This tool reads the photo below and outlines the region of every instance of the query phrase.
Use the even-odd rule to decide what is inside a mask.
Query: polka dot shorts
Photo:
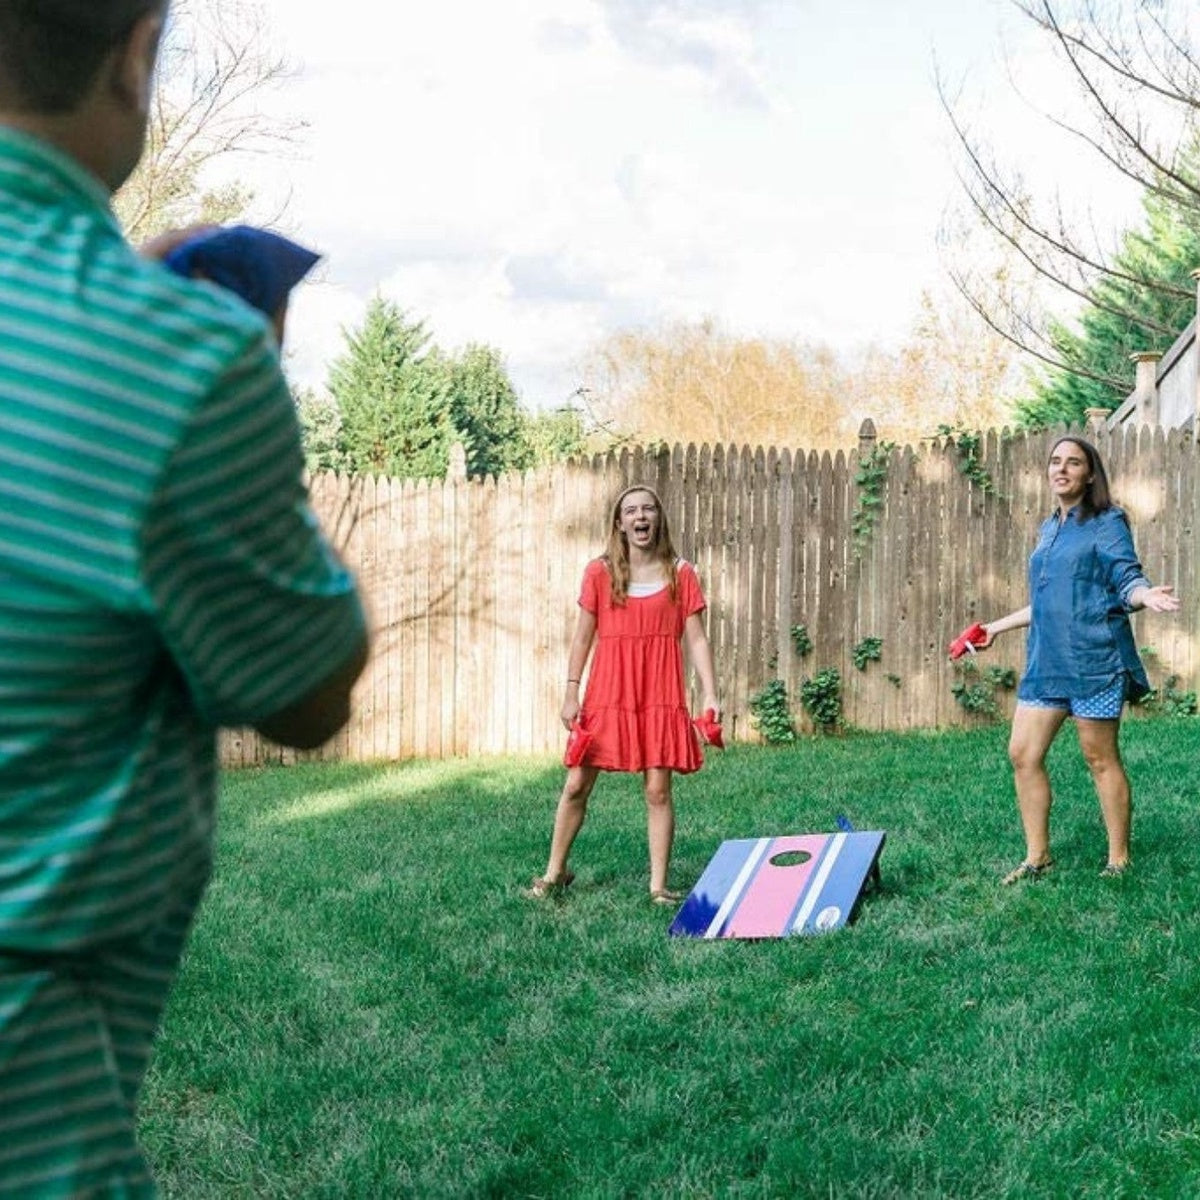
[[[1105,690],[1084,698],[1054,698],[1022,699],[1020,703],[1033,708],[1068,710],[1073,717],[1100,720],[1114,720],[1120,717],[1126,694],[1126,682],[1123,675]]]

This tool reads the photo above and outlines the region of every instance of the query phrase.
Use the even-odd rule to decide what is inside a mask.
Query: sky
[[[285,362],[295,384],[322,390],[332,360],[377,293],[426,323],[435,343],[449,351],[477,341],[499,348],[522,401],[536,409],[569,401],[589,353],[614,332],[711,318],[731,334],[817,341],[846,352],[869,341],[897,346],[915,320],[921,290],[942,286],[936,232],[956,194],[949,129],[935,89],[935,67],[970,98],[1009,95],[993,109],[997,125],[1015,133],[1034,170],[1039,151],[1003,83],[1004,58],[1028,54],[1031,32],[1005,0],[460,0],[394,5],[348,0],[331,5],[258,0],[275,48],[290,59],[295,73],[262,107],[306,122],[303,136],[288,155],[237,161],[235,170],[256,188],[261,212],[283,211],[283,229],[325,255],[320,269],[293,297]]]

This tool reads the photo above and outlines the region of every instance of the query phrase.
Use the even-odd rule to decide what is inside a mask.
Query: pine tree
[[[375,473],[404,478],[445,477],[451,444],[458,439],[453,421],[448,375],[435,354],[428,353],[429,335],[421,321],[410,321],[397,306],[378,296],[370,304],[361,329],[346,334],[347,350],[332,366],[327,385],[341,415],[340,448],[349,470],[358,473]]]
[[[523,407],[508,376],[499,350],[476,343],[451,356],[434,346],[423,322],[412,320],[394,304],[378,296],[370,303],[361,328],[344,333],[346,349],[331,368],[328,382],[332,413],[309,396],[298,406],[311,469],[335,469],[405,478],[444,478],[448,470],[451,446],[460,442],[466,450],[468,476],[478,477],[525,469],[584,452],[586,437],[582,415],[573,408],[552,413],[531,413]]]

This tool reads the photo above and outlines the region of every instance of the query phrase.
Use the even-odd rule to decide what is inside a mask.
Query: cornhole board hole
[[[841,927],[853,918],[869,877],[876,873],[886,833],[865,831],[728,840],[721,844],[681,907],[669,929],[670,935],[709,938],[755,939],[822,933]]]

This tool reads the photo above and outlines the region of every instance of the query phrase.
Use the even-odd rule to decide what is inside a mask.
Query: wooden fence
[[[954,726],[979,720],[958,705],[951,688],[961,677],[946,658],[945,645],[969,621],[993,619],[1026,603],[1026,558],[1050,502],[1044,470],[1051,434],[1010,436],[991,431],[981,441],[975,479],[968,478],[963,446],[943,441],[890,450],[882,483],[874,490],[855,481],[873,442],[868,422],[858,453],[819,454],[692,446],[661,453],[634,451],[486,481],[407,482],[322,475],[312,480],[313,507],[363,583],[374,631],[374,656],[356,691],[354,717],[346,730],[319,751],[298,757],[241,730],[222,734],[222,759],[228,765],[312,758],[367,760],[552,751],[564,741],[558,715],[581,568],[601,550],[612,499],[629,482],[646,481],[662,493],[678,551],[696,565],[709,602],[708,627],[717,665],[728,737],[753,739],[747,701],[775,675],[785,682],[801,729],[808,727],[798,699],[801,681],[830,666],[840,673],[846,722],[870,730]],[[1137,643],[1149,647],[1152,678],[1178,674],[1181,687],[1195,687],[1200,608],[1197,604],[1198,452],[1189,434],[1131,427],[1095,431],[1117,496],[1130,514],[1142,563],[1153,582],[1173,582],[1186,603],[1180,615],[1135,615]],[[1021,669],[1024,637],[1010,632],[981,662]],[[853,650],[866,638],[881,639],[881,659],[857,670]],[[799,658],[789,632],[802,623],[814,647]],[[861,513],[870,508],[876,519],[864,533]]]

